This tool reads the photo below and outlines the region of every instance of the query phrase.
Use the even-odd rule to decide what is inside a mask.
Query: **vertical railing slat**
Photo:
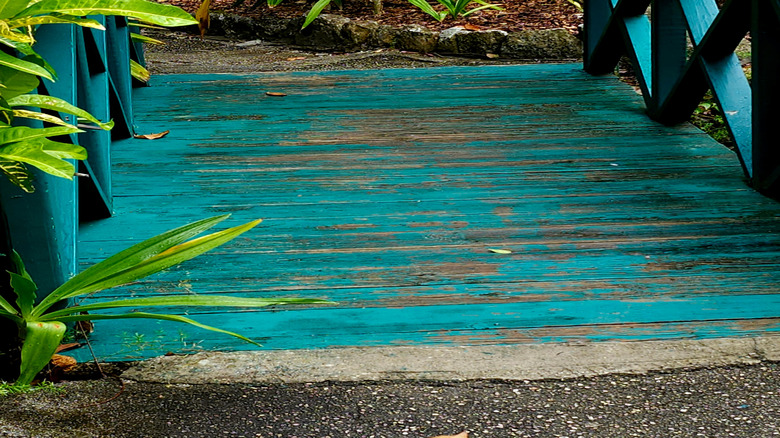
[[[754,130],[752,150],[754,158],[754,184],[757,189],[773,196],[780,196],[780,149],[776,134],[777,120],[777,104],[780,100],[780,0],[753,0],[751,37],[752,42],[753,126]]]

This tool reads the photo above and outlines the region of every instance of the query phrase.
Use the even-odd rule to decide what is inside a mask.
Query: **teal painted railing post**
[[[631,59],[650,117],[662,123],[670,125],[686,121],[698,106],[707,90],[711,90],[734,141],[742,167],[755,188],[772,196],[780,196],[780,153],[772,139],[773,107],[780,96],[777,85],[780,59],[780,0],[727,0],[720,9],[715,0],[608,0],[587,0],[585,6],[585,40],[584,69],[592,74],[606,74],[612,71],[623,53]],[[753,38],[753,86],[747,79],[735,51],[749,30]],[[647,7],[651,3],[652,20],[647,19]],[[692,53],[688,53],[688,40],[693,43]]]
[[[652,75],[652,108],[648,108],[652,112],[658,112],[659,107],[672,93],[676,84],[676,78],[681,77],[685,70],[687,45],[686,34],[686,25],[682,10],[676,0],[657,0],[653,3],[652,14]]]
[[[754,131],[753,138],[754,187],[774,197],[780,197],[780,143],[777,138],[777,107],[780,97],[780,0],[753,0],[752,29],[751,27],[752,45],[753,127]]]
[[[116,125],[112,131],[112,139],[120,139],[132,137],[133,132],[132,89],[132,78],[130,74],[130,35],[126,17],[107,17],[106,24],[107,65],[111,81],[111,113]]]
[[[102,121],[108,121],[111,117],[109,99],[109,78],[106,57],[106,37],[104,32],[93,29],[79,28],[77,32],[78,94],[78,106],[86,110]],[[88,128],[78,137],[79,144],[88,150],[88,159],[80,164],[82,172],[90,177],[81,181],[80,192],[81,203],[79,212],[81,220],[111,216],[112,206],[111,175],[110,165],[111,133],[101,129]],[[106,18],[101,16],[92,17],[105,25]]]

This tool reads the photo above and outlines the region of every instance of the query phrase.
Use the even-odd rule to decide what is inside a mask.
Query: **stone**
[[[295,35],[294,40],[295,44],[307,47],[313,47],[325,50],[333,50],[340,49],[344,46],[344,41],[342,32],[344,27],[350,20],[344,17],[330,14],[321,14],[307,27],[301,30]]]
[[[399,32],[399,29],[393,26],[389,25],[378,25],[376,30],[370,43],[372,47],[395,47]]]
[[[401,28],[397,34],[395,48],[401,50],[411,51],[423,53],[430,53],[435,49],[438,38],[438,33],[420,25],[406,25]]]
[[[259,27],[256,21],[250,18],[238,15],[215,12],[210,13],[210,26],[208,32],[211,35],[223,35],[229,39],[244,40],[251,40],[257,38]]]
[[[455,38],[457,42],[458,53],[462,54],[475,55],[495,54],[501,51],[502,45],[507,38],[508,34],[506,31],[498,30],[482,30],[472,32],[460,33],[456,34]]]
[[[582,57],[582,42],[565,29],[551,29],[547,30],[523,31],[511,33],[507,36],[501,49],[501,55],[508,58],[527,59],[537,59],[541,60],[548,59],[576,59]]]
[[[451,27],[440,32],[439,35],[436,49],[438,52],[455,54],[459,53],[458,49],[457,38],[459,34],[469,33],[461,26]]]
[[[371,21],[349,21],[343,25],[341,32],[345,50],[360,48],[364,48],[370,46],[375,39],[375,36],[380,26],[377,22]]]

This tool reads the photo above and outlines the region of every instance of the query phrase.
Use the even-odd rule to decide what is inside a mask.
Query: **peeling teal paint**
[[[688,125],[667,128],[645,119],[639,96],[612,77],[593,78],[572,65],[528,65],[524,66],[247,75],[177,75],[156,77],[154,87],[136,90],[136,118],[139,133],[171,131],[165,138],[153,141],[132,140],[114,143],[114,218],[82,224],[80,262],[84,267],[143,238],[215,213],[232,212],[235,223],[262,216],[264,224],[230,244],[152,278],[96,297],[176,293],[225,293],[246,296],[310,296],[337,300],[338,306],[221,313],[205,309],[189,312],[194,319],[259,338],[266,348],[318,348],[355,345],[455,345],[736,336],[780,330],[780,205],[748,189],[734,154]],[[249,347],[221,336],[172,324],[129,321],[98,322],[92,345],[101,357],[115,359],[202,348],[245,349]],[[265,91],[285,91],[286,98],[265,98]],[[143,333],[143,343],[121,334]],[[491,248],[512,250],[510,254],[492,253]]]

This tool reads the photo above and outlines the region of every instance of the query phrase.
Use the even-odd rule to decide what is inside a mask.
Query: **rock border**
[[[486,57],[497,57],[513,59],[554,60],[576,60],[582,57],[582,41],[565,29],[529,30],[510,32],[499,30],[487,30],[471,31],[459,26],[454,27],[438,32],[417,24],[400,27],[384,25],[374,21],[361,21],[330,14],[322,14],[305,29],[301,30],[304,17],[290,19],[275,17],[251,18],[229,13],[211,12],[209,34],[240,40],[258,40],[280,42],[304,48],[325,51],[352,51],[391,48],[404,51]]]

